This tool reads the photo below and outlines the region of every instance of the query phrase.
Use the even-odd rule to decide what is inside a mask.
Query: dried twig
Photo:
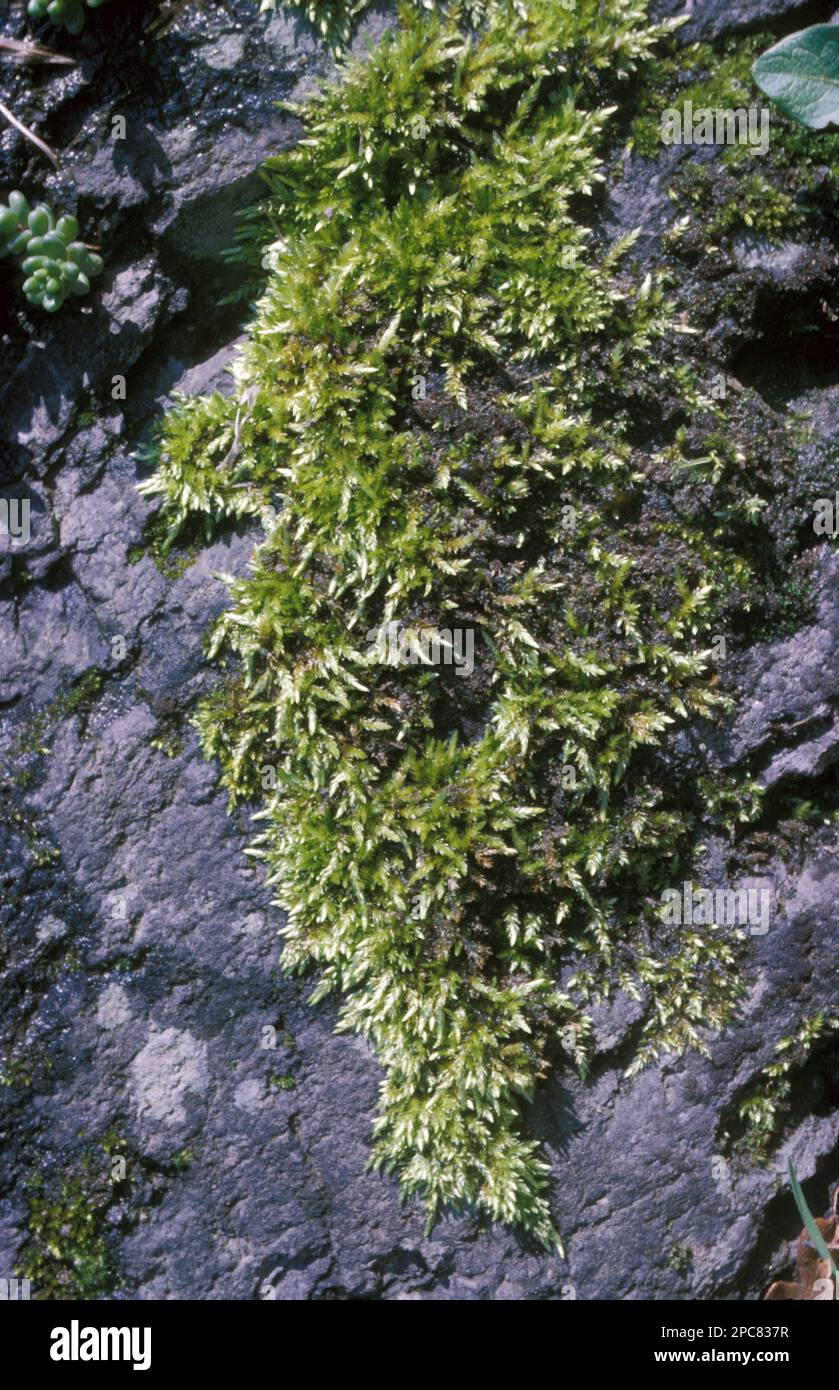
[[[75,65],[76,60],[48,49],[37,43],[25,43],[17,40],[6,38],[0,38],[0,60],[19,64],[40,63],[51,65]]]
[[[180,13],[194,3],[194,0],[162,0],[157,14],[145,27],[147,33],[160,37],[167,33]]]
[[[0,38],[0,60],[20,64],[37,64],[73,66],[76,60],[54,52],[36,43],[26,43],[7,38]],[[0,114],[29,141],[33,144],[58,168],[59,160],[54,151],[38,136],[15,116],[4,104],[0,101]]]
[[[54,165],[58,169],[60,165],[59,159],[55,152],[44,141],[25,125],[6,107],[4,103],[0,102],[0,114],[28,140],[36,146]]]

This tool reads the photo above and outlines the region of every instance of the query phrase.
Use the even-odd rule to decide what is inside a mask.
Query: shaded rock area
[[[652,11],[660,16],[684,18],[683,37],[688,42],[699,40],[714,40],[729,34],[745,33],[780,22],[785,33],[812,24],[824,22],[830,18],[831,7],[814,0],[686,0],[658,0]]]
[[[171,391],[219,387],[245,321],[242,307],[221,302],[237,288],[236,270],[219,256],[232,240],[235,214],[258,196],[260,161],[299,136],[298,123],[275,104],[299,96],[330,62],[308,29],[287,17],[259,16],[252,0],[206,5],[156,41],[142,35],[151,6],[106,6],[71,49],[81,60],[70,72],[6,72],[7,101],[63,154],[58,174],[11,132],[0,137],[0,185],[33,190],[78,217],[105,249],[106,273],[91,295],[47,322],[21,298],[9,264],[3,274],[0,496],[31,501],[31,539],[0,551],[0,839],[3,848],[0,911],[0,1277],[12,1274],[29,1242],[30,1194],[39,1179],[60,1205],[62,1178],[125,1157],[126,1175],[100,1209],[111,1274],[93,1296],[183,1299],[366,1299],[755,1298],[784,1264],[801,1224],[781,1176],[791,1155],[816,1212],[839,1174],[839,1049],[827,1039],[796,1071],[771,1168],[719,1157],[737,1105],[801,1019],[836,1008],[839,982],[834,904],[839,893],[839,835],[834,821],[839,761],[839,561],[826,547],[814,552],[815,608],[805,627],[783,638],[738,646],[730,671],[738,705],[727,730],[708,733],[707,757],[752,774],[767,789],[763,821],[740,846],[707,845],[711,880],[763,886],[776,904],[769,931],[745,943],[747,995],[739,1020],[699,1055],[667,1061],[628,1079],[638,1011],[621,998],[599,1012],[594,1070],[585,1085],[561,1072],[541,1088],[527,1120],[550,1160],[566,1258],[545,1255],[513,1232],[446,1218],[427,1236],[419,1210],[401,1206],[395,1181],[366,1171],[379,1071],[366,1043],[334,1032],[335,1006],[306,1004],[312,981],[284,979],[279,970],[281,915],[244,852],[251,826],[228,812],[188,721],[196,701],[219,677],[204,664],[203,633],[226,599],[219,572],[244,573],[253,537],[237,532],[157,561],[135,452]],[[658,166],[636,160],[609,192],[608,234],[642,224],[639,254],[655,261],[670,220],[667,151]],[[830,7],[771,0],[694,0],[687,37],[829,18]],[[767,260],[745,248],[730,273],[764,296],[821,283],[824,249],[805,246]],[[839,387],[828,377],[799,387],[828,438],[839,439]],[[765,324],[746,318],[718,333],[726,371],[765,335]],[[789,813],[793,796],[817,809],[804,823]],[[111,140],[112,116],[126,116],[126,140]],[[126,401],[111,399],[114,376],[126,377]],[[8,17],[2,32],[22,36],[24,20]],[[56,1268],[55,1293],[71,1276]]]

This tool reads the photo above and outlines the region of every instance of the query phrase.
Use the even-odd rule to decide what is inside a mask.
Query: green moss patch
[[[143,490],[162,497],[171,535],[183,525],[253,516],[266,528],[247,579],[230,580],[231,606],[215,628],[209,652],[228,669],[196,720],[207,755],[216,758],[232,804],[260,804],[261,830],[253,848],[287,913],[285,968],[321,971],[314,998],[341,998],[340,1027],[368,1037],[384,1067],[373,1160],[425,1200],[431,1221],[444,1207],[470,1207],[554,1243],[545,1164],[522,1130],[521,1108],[539,1078],[561,1061],[586,1069],[594,1003],[622,989],[644,1004],[632,1069],[663,1052],[704,1046],[739,998],[737,932],[712,927],[665,928],[659,895],[687,875],[697,831],[728,832],[757,815],[758,795],[667,749],[676,727],[725,709],[714,666],[717,634],[729,632],[786,564],[785,542],[762,526],[778,480],[745,402],[716,400],[684,351],[686,329],[659,284],[625,269],[631,237],[607,250],[594,230],[614,108],[666,30],[648,25],[642,2],[490,4],[479,33],[458,5],[442,17],[401,12],[399,30],[301,108],[307,139],[268,162],[269,200],[246,224],[239,253],[264,285],[231,396],[179,401],[159,430],[157,472]],[[472,666],[392,660],[380,636],[395,631],[473,634]]]
[[[166,516],[158,511],[149,521],[144,528],[142,539],[129,549],[127,557],[129,564],[137,564],[147,556],[151,557],[161,575],[169,582],[173,582],[182,576],[199,555],[202,543],[206,538],[206,529],[195,524],[180,528],[176,536],[172,536]]]
[[[675,171],[669,196],[699,222],[706,238],[713,239],[748,232],[778,243],[820,223],[829,231],[839,209],[839,133],[820,133],[817,137],[783,115],[758,88],[751,75],[752,62],[774,41],[769,33],[731,36],[716,47],[699,43],[686,48],[671,38],[649,67],[636,98],[640,111],[630,126],[631,147],[649,159],[661,154],[661,114],[669,107],[734,111],[758,107],[769,111],[769,145],[767,153],[745,142],[722,147],[716,159],[704,165],[687,161]]]
[[[726,1120],[721,1136],[725,1152],[746,1157],[757,1164],[768,1165],[790,1116],[792,1091],[795,1076],[827,1042],[839,1032],[839,1018],[821,1012],[803,1020],[797,1031],[781,1039],[775,1047],[775,1060],[765,1066],[739,1099],[731,1117]]]
[[[88,1150],[80,1159],[74,1172],[35,1172],[27,1187],[29,1240],[21,1253],[18,1274],[32,1282],[36,1299],[90,1299],[108,1296],[117,1285],[117,1269],[107,1230],[109,1210],[128,1192],[128,1179],[114,1176],[119,1171],[111,1157],[125,1151],[124,1141],[114,1134],[108,1134],[97,1148]]]

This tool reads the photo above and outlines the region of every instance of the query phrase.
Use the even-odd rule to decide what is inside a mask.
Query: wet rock
[[[749,653],[738,670],[738,685],[747,693],[729,734],[727,759],[733,765],[748,759],[763,765],[761,779],[767,787],[792,774],[815,778],[839,758],[839,723],[834,708],[839,682],[839,646],[835,640],[839,618],[839,555],[827,551],[821,570],[816,621],[788,640],[758,646]]]

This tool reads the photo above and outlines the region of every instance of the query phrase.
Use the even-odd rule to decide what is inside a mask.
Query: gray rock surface
[[[830,4],[822,6],[824,14],[814,14],[815,7],[810,0],[657,0],[653,11],[662,16],[678,17],[684,20],[682,35],[686,41],[711,41],[731,33],[746,32],[769,27],[780,20],[784,22],[786,33],[816,22],[826,22],[831,16]]]
[[[836,1055],[796,1074],[792,1108],[774,1170],[714,1163],[733,1107],[801,1018],[835,1006],[839,982],[834,905],[839,889],[839,837],[827,823],[785,858],[775,849],[752,881],[772,886],[776,908],[768,934],[749,941],[746,1002],[736,1025],[709,1041],[710,1056],[689,1055],[624,1079],[637,1012],[620,999],[599,1017],[595,1069],[587,1085],[562,1075],[543,1086],[528,1118],[551,1163],[567,1258],[548,1257],[511,1231],[481,1228],[472,1218],[444,1219],[428,1237],[416,1207],[401,1207],[395,1181],[366,1171],[379,1071],[365,1043],[334,1032],[335,1007],[307,1005],[311,984],[279,974],[281,916],[244,853],[250,826],[229,815],[187,719],[216,676],[203,663],[202,633],[226,600],[218,571],[244,573],[252,539],[232,532],[200,553],[174,580],[138,548],[151,510],[137,493],[134,449],[170,391],[220,384],[242,326],[240,311],[216,308],[236,277],[219,263],[236,211],[255,197],[260,160],[298,132],[273,103],[303,89],[327,63],[313,37],[285,17],[255,19],[249,0],[239,0],[179,26],[153,53],[139,45],[136,21],[102,12],[118,62],[106,63],[86,39],[84,72],[44,79],[44,130],[69,150],[62,174],[46,174],[8,133],[1,139],[4,181],[16,182],[30,169],[56,203],[75,203],[109,248],[102,294],[29,340],[18,321],[4,326],[2,415],[19,445],[4,452],[4,494],[32,497],[32,539],[0,556],[0,701],[3,891],[0,914],[0,1122],[6,1158],[0,1176],[0,1275],[10,1274],[26,1238],[26,1186],[33,1173],[68,1170],[109,1130],[123,1138],[135,1196],[107,1217],[122,1293],[147,1299],[493,1299],[757,1297],[799,1227],[790,1197],[780,1192],[779,1166],[792,1156],[816,1208],[839,1173]],[[839,760],[839,615],[835,560],[823,562],[818,617],[801,633],[741,654],[738,713],[716,754],[725,765],[753,768],[770,791],[800,781],[819,801]],[[695,1],[689,33],[712,36],[804,8],[777,0]],[[669,218],[663,173],[654,189],[642,177],[615,192],[616,220],[638,225],[640,204],[653,242]],[[130,137],[124,144],[102,141],[103,111],[120,110],[106,90],[123,75]],[[68,695],[94,666],[102,686],[74,709]],[[129,381],[125,408],[109,398],[115,372]],[[818,405],[836,428],[836,387]],[[106,97],[94,103],[86,79],[105,83]]]

